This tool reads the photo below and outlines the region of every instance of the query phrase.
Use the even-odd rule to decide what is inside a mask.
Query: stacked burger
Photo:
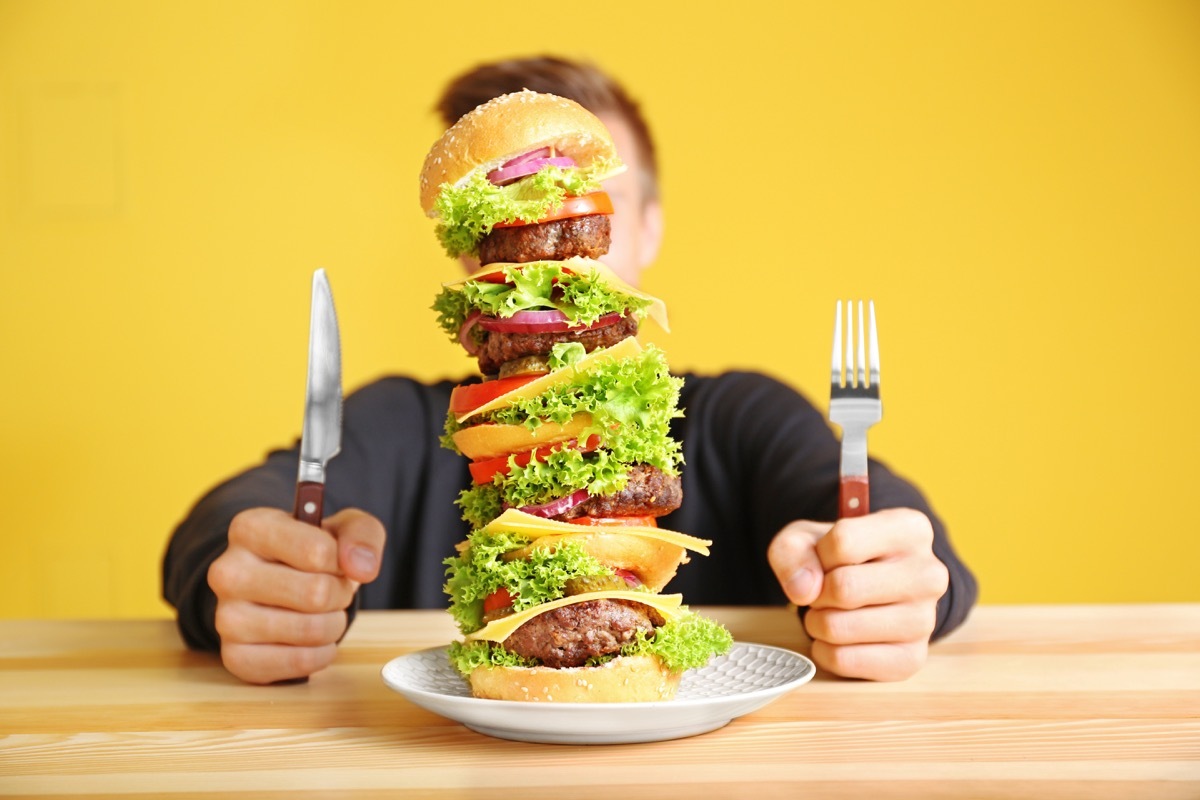
[[[707,555],[710,542],[657,527],[657,520],[681,503],[680,444],[670,437],[670,421],[677,416],[680,381],[669,374],[663,352],[633,338],[647,317],[666,327],[664,304],[625,283],[599,259],[608,251],[611,203],[599,183],[624,169],[604,125],[582,106],[557,96],[524,91],[496,98],[464,116],[439,139],[427,156],[421,178],[421,201],[450,257],[477,256],[482,266],[466,279],[445,286],[434,304],[441,327],[477,359],[482,378],[454,388],[442,443],[469,459],[473,484],[457,500],[472,532],[447,564],[449,608],[465,638],[450,647],[450,658],[481,698],[562,702],[647,701],[673,698],[681,674],[731,647],[731,637],[723,627],[686,609],[680,596],[660,593],[690,552]]]

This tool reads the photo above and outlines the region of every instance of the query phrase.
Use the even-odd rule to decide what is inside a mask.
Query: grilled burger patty
[[[548,668],[582,667],[592,657],[619,653],[622,646],[632,641],[638,631],[650,633],[664,620],[653,608],[628,601],[603,599],[567,605],[541,614],[520,626],[504,643],[505,648],[526,658],[536,659]]]
[[[496,262],[517,263],[545,260],[563,260],[575,256],[598,258],[607,253],[611,242],[609,216],[601,214],[563,219],[544,223],[513,227],[495,228],[481,241],[479,249],[480,264],[485,265]]]
[[[677,509],[682,501],[681,477],[667,475],[657,468],[646,464],[636,464],[631,469],[626,487],[614,494],[592,496],[582,503],[570,509],[556,519],[568,520],[583,516],[604,517],[637,516],[642,515],[661,516]]]
[[[549,354],[554,344],[561,342],[577,342],[583,345],[587,353],[599,348],[611,347],[626,338],[637,335],[638,321],[631,316],[625,316],[611,326],[575,332],[568,331],[552,333],[513,333],[487,332],[480,347],[478,358],[479,370],[486,375],[496,374],[504,363],[529,356]]]

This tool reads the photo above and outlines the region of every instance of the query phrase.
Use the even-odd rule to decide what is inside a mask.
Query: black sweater
[[[686,375],[680,402],[685,415],[673,422],[672,434],[684,444],[683,505],[660,522],[663,527],[713,541],[711,557],[692,557],[668,587],[694,605],[767,605],[787,602],[765,556],[769,542],[784,525],[795,519],[834,520],[837,514],[839,443],[823,417],[804,397],[780,382],[755,373],[728,373],[713,377]],[[346,398],[342,452],[328,466],[325,514],[354,506],[381,519],[388,535],[379,578],[359,590],[359,608],[445,608],[443,561],[468,532],[453,501],[470,482],[466,459],[438,445],[453,383],[426,384],[395,376],[374,382]],[[163,563],[164,597],[177,609],[180,631],[190,646],[212,650],[220,646],[214,623],[215,598],[205,579],[208,567],[225,548],[229,523],[238,512],[256,506],[292,508],[299,452],[292,450],[271,452],[264,463],[216,487],[196,504],[171,538]],[[910,507],[927,513],[935,530],[934,551],[950,571],[950,587],[939,603],[935,639],[962,623],[977,596],[976,580],[954,552],[942,524],[919,491],[874,460],[870,463],[871,508]]]

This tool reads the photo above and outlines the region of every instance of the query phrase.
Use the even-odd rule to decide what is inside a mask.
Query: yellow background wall
[[[645,287],[669,302],[674,334],[655,337],[678,369],[759,368],[799,386],[823,405],[834,299],[870,295],[880,308],[886,418],[872,433],[872,449],[925,487],[980,578],[984,602],[1199,601],[1200,536],[1194,519],[1200,242],[1200,5],[1193,2],[752,2],[748,4],[612,2],[596,7],[499,8],[493,3],[0,1],[0,548],[0,611],[6,616],[162,616],[157,567],[169,531],[203,489],[298,435],[304,381],[310,272],[327,267],[339,307],[347,388],[397,370],[428,378],[465,373],[471,366],[436,329],[427,305],[458,268],[440,253],[416,200],[416,172],[439,127],[431,106],[445,80],[478,60],[548,51],[593,59],[625,81],[643,102],[661,147],[668,239]]]

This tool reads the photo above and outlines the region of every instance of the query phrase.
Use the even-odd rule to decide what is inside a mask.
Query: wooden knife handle
[[[869,487],[868,476],[845,476],[841,478],[839,498],[839,518],[863,516],[869,513]]]
[[[293,514],[294,518],[303,522],[319,527],[323,518],[323,507],[324,487],[323,483],[308,481],[302,481],[297,484]]]

